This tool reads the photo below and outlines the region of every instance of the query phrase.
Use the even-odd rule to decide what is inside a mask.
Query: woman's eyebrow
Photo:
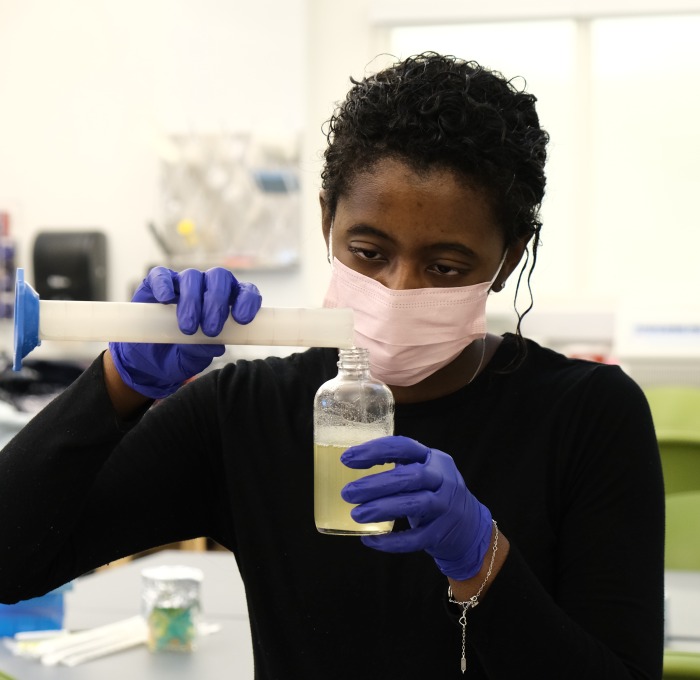
[[[394,243],[395,241],[392,237],[385,232],[377,228],[365,223],[359,223],[351,226],[346,230],[346,234],[350,236],[374,236]]]
[[[426,246],[425,250],[433,252],[451,250],[463,255],[469,258],[478,259],[478,256],[476,252],[462,243],[458,242],[440,242]]]

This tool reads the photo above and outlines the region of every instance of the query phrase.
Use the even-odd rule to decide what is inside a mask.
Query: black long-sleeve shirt
[[[468,613],[466,677],[460,673],[461,629],[456,620],[460,610],[446,601],[447,582],[426,553],[386,554],[367,548],[356,538],[321,535],[314,527],[312,405],[316,388],[336,373],[337,352],[315,349],[285,358],[232,364],[202,376],[127,425],[116,419],[104,386],[100,359],[32,420],[0,454],[0,601],[9,602],[36,596],[95,567],[147,548],[204,534],[233,551],[246,587],[258,680],[483,678],[506,680],[523,677],[612,680],[661,678],[663,629],[663,486],[652,420],[642,392],[619,368],[569,359],[529,342],[527,359],[516,371],[502,372],[514,354],[514,337],[507,335],[489,366],[473,383],[448,396],[423,403],[396,406],[396,431],[452,455],[472,492],[488,507],[512,546],[506,561],[480,605]]]

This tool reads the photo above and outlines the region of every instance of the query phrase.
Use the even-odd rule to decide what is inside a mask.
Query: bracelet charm
[[[450,603],[456,604],[462,607],[462,613],[458,621],[462,628],[462,651],[460,663],[460,668],[463,675],[466,671],[466,636],[467,618],[466,616],[468,609],[476,607],[479,603],[478,599],[491,576],[495,557],[498,547],[498,541],[499,533],[496,521],[492,519],[494,528],[494,543],[488,571],[483,582],[475,595],[465,601],[459,601],[454,598],[451,586],[448,586],[448,599]]]

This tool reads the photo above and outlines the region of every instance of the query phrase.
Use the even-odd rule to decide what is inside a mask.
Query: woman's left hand
[[[411,529],[375,536],[365,536],[361,538],[365,545],[387,552],[408,552],[424,550],[433,557],[443,574],[455,580],[467,580],[479,572],[491,540],[492,522],[490,511],[475,498],[468,489],[451,456],[441,451],[429,448],[410,438],[399,436],[386,436],[349,448],[341,455],[341,461],[349,467],[361,469],[392,462],[397,464],[394,469],[367,476],[346,485],[340,493],[345,501],[359,505],[350,511],[354,521],[364,523],[390,520],[407,516]]]

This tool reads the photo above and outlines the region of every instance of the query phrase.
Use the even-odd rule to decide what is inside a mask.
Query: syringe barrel
[[[200,329],[194,335],[185,335],[178,328],[175,305],[165,305],[154,303],[132,303],[41,300],[39,314],[39,338],[43,340],[166,343],[287,346],[344,348],[353,346],[353,317],[351,309],[307,308],[262,308],[250,324],[242,325],[229,318],[219,336],[207,337]]]

